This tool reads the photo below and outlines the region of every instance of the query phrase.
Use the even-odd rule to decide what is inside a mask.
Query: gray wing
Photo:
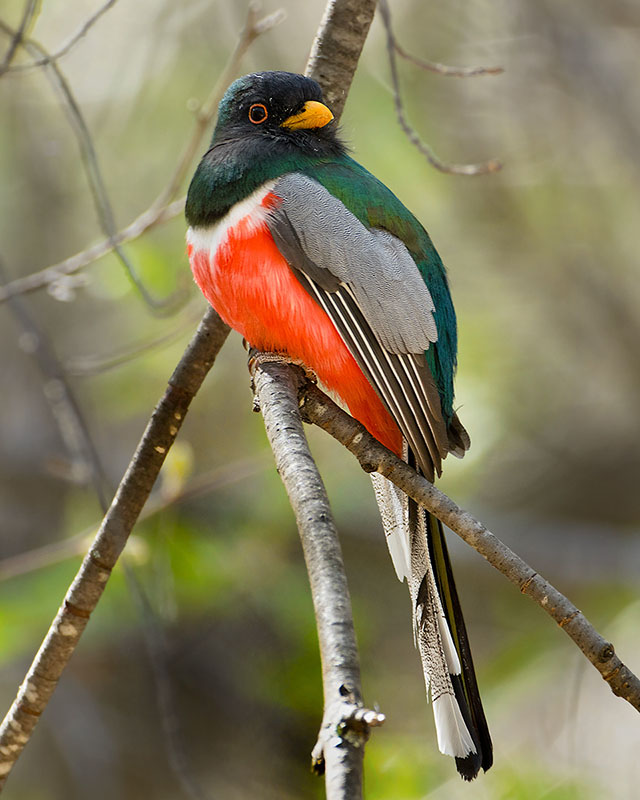
[[[304,287],[327,313],[353,356],[399,426],[425,475],[432,480],[435,472],[441,473],[441,460],[453,449],[442,414],[440,396],[423,353],[437,340],[433,299],[405,244],[385,230],[367,229],[342,203],[317,182],[301,174],[293,173],[282,177],[271,191],[282,200],[269,214],[267,224],[279,249]]]

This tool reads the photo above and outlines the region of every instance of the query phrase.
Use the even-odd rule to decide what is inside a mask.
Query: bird
[[[233,81],[220,102],[211,145],[202,158],[191,181],[186,199],[187,252],[195,282],[222,319],[254,348],[302,365],[380,442],[431,481],[441,474],[443,460],[449,453],[462,458],[471,442],[453,407],[457,341],[456,319],[443,263],[424,227],[386,186],[349,155],[318,82],[291,72],[263,71]],[[388,548],[399,580],[407,580],[411,597],[414,640],[420,654],[427,693],[433,707],[439,751],[455,758],[457,772],[469,782],[493,764],[493,747],[479,692],[469,643],[441,522],[376,472],[372,477]]]

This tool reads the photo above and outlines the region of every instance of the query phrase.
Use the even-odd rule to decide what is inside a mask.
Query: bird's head
[[[201,160],[190,186],[187,198],[186,215],[190,226],[205,226],[211,224],[225,214],[233,204],[243,199],[266,181],[319,162],[330,161],[343,155],[346,150],[338,138],[332,112],[322,101],[322,91],[316,82],[301,75],[285,72],[261,72],[243,76],[231,85],[220,102],[218,120],[210,147]]]
[[[220,104],[217,124],[213,135],[212,146],[242,140],[276,141],[282,145],[315,150],[329,148],[337,144],[333,113],[322,101],[322,91],[316,82],[299,74],[284,72],[260,72],[247,75],[235,81],[226,92]]]

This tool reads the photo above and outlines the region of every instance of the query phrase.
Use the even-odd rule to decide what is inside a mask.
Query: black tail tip
[[[493,760],[492,754],[490,751],[487,755],[480,753],[473,753],[463,758],[456,757],[455,760],[457,770],[463,780],[470,782],[476,778],[481,768],[485,772],[492,766]]]

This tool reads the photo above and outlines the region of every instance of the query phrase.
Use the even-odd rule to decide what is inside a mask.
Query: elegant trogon
[[[283,72],[261,72],[234,81],[222,99],[211,146],[202,159],[191,182],[186,205],[188,253],[195,281],[222,318],[254,347],[304,364],[380,442],[415,466],[429,481],[441,473],[441,461],[450,453],[462,457],[470,441],[453,408],[453,380],[456,363],[456,321],[443,264],[424,228],[387,187],[351,158],[337,135],[331,111],[323,104],[320,86],[304,76]],[[477,686],[471,654],[441,524],[377,473],[372,477],[389,548],[399,579],[407,578],[412,600],[414,633],[434,711],[439,749],[455,758],[458,771],[468,781],[492,765],[492,745]]]

